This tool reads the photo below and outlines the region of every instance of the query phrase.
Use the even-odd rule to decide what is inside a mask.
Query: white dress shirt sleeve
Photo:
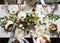
[[[41,4],[45,4],[45,1],[44,0],[40,0],[41,2]]]
[[[21,0],[17,0],[17,3],[21,3],[23,1]]]

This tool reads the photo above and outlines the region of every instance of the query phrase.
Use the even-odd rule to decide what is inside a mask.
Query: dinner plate
[[[24,19],[26,17],[26,13],[22,11],[18,13],[18,18]]]

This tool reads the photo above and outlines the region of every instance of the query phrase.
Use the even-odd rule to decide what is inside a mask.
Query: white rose
[[[19,27],[22,27],[23,25],[24,24],[20,24]]]

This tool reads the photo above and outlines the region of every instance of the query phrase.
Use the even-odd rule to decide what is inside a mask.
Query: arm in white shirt
[[[21,3],[21,0],[17,0],[17,3]]]
[[[41,2],[41,4],[45,4],[45,1],[44,0],[40,0]]]
[[[19,11],[21,11],[21,2],[24,0],[17,0],[18,10]]]
[[[17,3],[21,3],[25,1],[23,0],[17,0]]]
[[[46,5],[45,0],[40,0],[43,7],[47,7],[47,3]]]

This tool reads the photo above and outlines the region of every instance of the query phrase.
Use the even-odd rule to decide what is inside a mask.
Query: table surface
[[[7,32],[9,33],[5,32],[5,31],[0,25],[0,38],[4,37],[5,38],[9,38],[11,33],[12,32]],[[9,16],[9,14],[6,9],[1,9],[2,4],[1,6],[0,4],[0,17]],[[59,14],[60,16],[60,5],[58,5],[58,9],[53,13],[55,14]],[[16,8],[18,11],[18,9],[17,5],[8,5],[8,9],[10,9],[12,7]],[[58,31],[60,31],[60,18],[58,21],[57,19]],[[38,11],[41,7],[41,5],[38,5],[37,8],[37,13]],[[53,36],[49,36],[52,37],[57,37],[55,35]],[[28,10],[27,11],[28,13]],[[31,13],[31,10],[30,11]],[[24,10],[24,12],[25,12],[25,11]],[[28,37],[28,36],[27,35],[27,37]]]

